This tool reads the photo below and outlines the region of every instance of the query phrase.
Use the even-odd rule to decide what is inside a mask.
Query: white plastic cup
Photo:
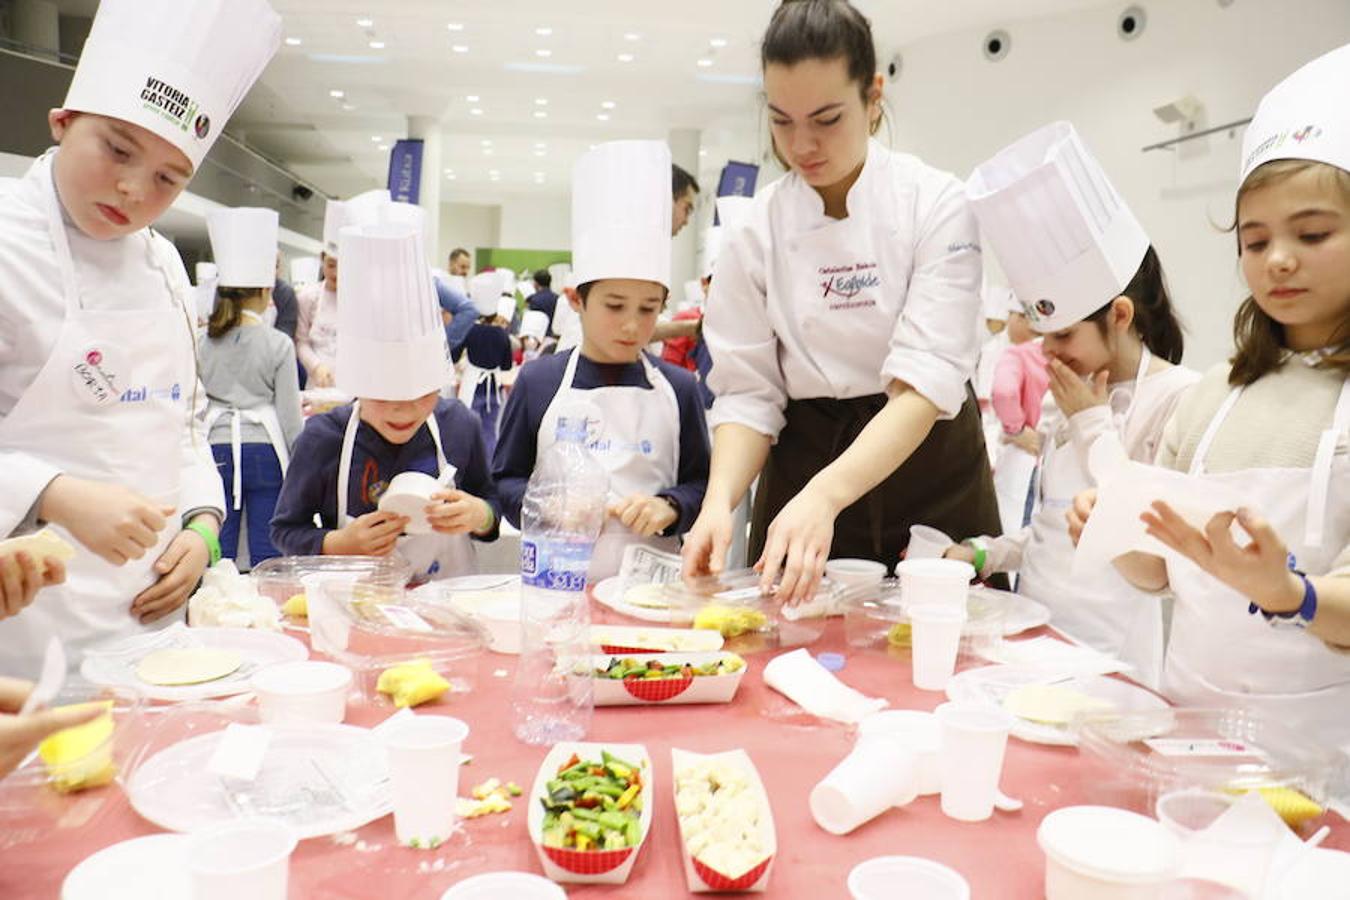
[[[347,667],[331,662],[305,660],[264,667],[251,678],[251,685],[258,698],[259,714],[262,722],[278,724],[312,722],[338,724],[345,719],[347,698],[353,681],[353,674]]]
[[[883,563],[867,559],[844,558],[826,561],[825,574],[827,578],[845,587],[880,584],[889,574],[889,568]]]
[[[809,807],[818,825],[832,834],[846,834],[892,807],[905,805],[914,799],[916,793],[913,755],[898,737],[881,734],[859,740],[850,754],[833,769],[813,789],[809,797]]]
[[[549,879],[534,874],[521,872],[492,872],[471,877],[455,884],[442,895],[441,900],[502,900],[506,898],[513,900],[566,900],[567,894],[563,888]]]
[[[287,824],[273,819],[236,819],[189,834],[184,853],[193,889],[192,900],[237,900],[243,896],[251,900],[287,900],[289,859],[297,844],[296,835]]]
[[[965,608],[970,583],[976,575],[974,567],[965,561],[937,558],[931,559],[906,559],[897,564],[896,571],[900,581],[902,602],[907,606],[933,603]]]
[[[940,776],[941,734],[940,724],[931,713],[915,710],[881,710],[864,718],[858,725],[858,741],[881,735],[888,735],[899,739],[914,757],[916,791],[919,796],[937,795],[941,788]]]
[[[462,744],[470,731],[466,723],[454,718],[437,715],[416,715],[399,722],[391,722],[382,736],[388,753],[396,836],[400,843],[411,846],[433,847],[449,838],[453,830]]]
[[[903,897],[918,900],[969,900],[971,895],[968,882],[955,870],[928,859],[908,856],[885,856],[867,860],[855,866],[848,875],[847,886],[852,900],[892,900]]]
[[[955,542],[943,532],[938,529],[924,525],[913,525],[910,529],[910,539],[904,556],[905,560],[941,559],[946,550],[952,546]]]
[[[966,615],[965,609],[941,604],[921,604],[907,609],[911,624],[912,664],[912,679],[914,686],[922,690],[943,691],[954,671]]]
[[[940,723],[942,732],[941,775],[941,810],[948,817],[961,821],[981,821],[991,817],[1002,771],[1008,735],[1013,723],[1013,717],[1002,709],[978,704],[949,702],[938,706],[934,713]]]

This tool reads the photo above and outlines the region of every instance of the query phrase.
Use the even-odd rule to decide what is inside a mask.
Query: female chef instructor
[[[186,273],[173,245],[147,228],[180,194],[224,125],[279,45],[281,21],[264,0],[102,0],[64,105],[49,116],[56,149],[42,156],[0,201],[0,536],[47,522],[80,545],[62,584],[44,587],[30,606],[0,624],[0,669],[15,676],[35,672],[48,636],[60,636],[73,663],[93,643],[165,623],[191,592],[208,562],[220,556],[216,533],[223,509],[223,490],[198,416],[206,402],[195,369],[194,317]]]
[[[787,0],[776,10],[761,45],[764,84],[775,154],[790,172],[756,196],[748,221],[729,236],[719,259],[703,332],[714,361],[708,383],[717,397],[710,415],[714,444],[708,493],[684,547],[686,577],[721,571],[731,536],[732,511],[756,476],[762,477],[752,516],[750,559],[758,557],[765,588],[781,573],[780,597],[790,600],[811,596],[830,557],[865,557],[892,564],[907,544],[910,524],[923,523],[960,535],[972,527],[999,529],[999,517],[976,400],[969,386],[979,350],[981,260],[976,226],[958,179],[871,139],[880,124],[882,87],[868,20],[844,0]]]

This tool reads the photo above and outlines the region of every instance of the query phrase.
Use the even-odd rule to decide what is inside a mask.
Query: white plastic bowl
[[[353,671],[336,663],[306,660],[269,666],[256,673],[251,680],[252,688],[257,693],[260,718],[265,723],[292,723],[299,722],[342,723],[345,718],[347,697],[353,681]]]
[[[441,900],[531,900],[566,900],[567,894],[563,888],[546,878],[534,874],[519,872],[492,872],[471,877],[455,884],[442,895]]]
[[[965,878],[951,868],[925,858],[909,856],[885,856],[867,860],[852,868],[847,879],[847,886],[853,900],[890,900],[894,898],[908,898],[912,900],[969,900],[971,895],[969,886]]]
[[[1154,819],[1121,809],[1097,806],[1073,806],[1053,811],[1043,819],[1037,833],[1038,842],[1046,856],[1045,900],[1160,900],[1165,884],[1177,876],[1181,860],[1179,839]]]
[[[424,534],[432,532],[425,514],[425,508],[431,501],[432,495],[446,488],[435,478],[422,472],[406,471],[395,476],[380,499],[377,509],[409,517],[409,521],[405,529],[406,534]]]
[[[846,587],[855,585],[878,584],[889,575],[889,568],[884,564],[873,560],[846,558],[826,561],[825,576],[833,581]]]

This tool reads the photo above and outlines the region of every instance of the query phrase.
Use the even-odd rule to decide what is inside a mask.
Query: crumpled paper
[[[194,627],[222,627],[251,628],[280,631],[282,626],[280,612],[272,600],[260,595],[252,579],[240,573],[232,559],[223,559],[204,572],[201,585],[188,602],[188,623]]]

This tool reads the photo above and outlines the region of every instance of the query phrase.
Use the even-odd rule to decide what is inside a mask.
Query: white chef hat
[[[718,215],[718,224],[710,227],[705,234],[702,276],[710,279],[714,274],[717,259],[731,234],[748,220],[754,198],[735,195],[729,195],[716,198],[716,207]]]
[[[1074,325],[1118,296],[1133,278],[1150,244],[1147,234],[1068,122],[1055,122],[1016,141],[976,168],[967,184],[967,194],[986,244],[992,249],[1033,327],[1044,334]]]
[[[510,322],[515,316],[517,309],[516,300],[512,297],[500,295],[495,312],[497,316]]]
[[[194,303],[199,320],[205,320],[213,313],[218,283],[218,268],[216,264],[211,262],[200,261],[195,264],[196,284],[193,288]]]
[[[107,116],[143,127],[180,149],[197,169],[232,114],[280,46],[282,21],[265,0],[101,0],[62,108]]]
[[[207,281],[213,281],[216,277],[219,270],[216,263],[207,261],[199,261],[195,264],[194,273],[196,277],[196,283],[199,285]]]
[[[500,285],[500,279],[495,272],[485,272],[477,274],[469,281],[469,295],[480,316],[490,316],[496,314],[498,302],[501,298]]]
[[[290,273],[291,281],[298,284],[307,284],[316,283],[321,280],[321,263],[318,257],[307,256],[293,259],[290,265]]]
[[[449,381],[448,350],[433,281],[426,262],[422,230],[411,222],[354,225],[343,229],[339,239],[342,274],[338,287],[337,388],[356,397],[386,400],[411,400],[440,389]]]
[[[344,227],[386,223],[391,220],[386,208],[393,203],[390,192],[386,189],[376,189],[359,194],[345,201],[329,200],[325,209],[324,236],[325,254],[338,258],[341,231]],[[405,207],[413,204],[400,204]]]
[[[541,340],[545,337],[549,324],[549,316],[545,312],[538,310],[528,310],[523,315],[519,331],[520,337],[531,337]]]
[[[517,281],[515,273],[507,268],[500,268],[495,272],[499,280],[499,293],[502,295],[515,295]]]
[[[671,157],[667,144],[657,141],[619,141],[602,144],[580,157],[573,170],[572,187],[573,264],[578,285],[604,279],[637,279],[670,286],[672,200],[670,187]]]
[[[1245,181],[1252,171],[1263,163],[1279,159],[1303,159],[1326,163],[1350,172],[1350,43],[1309,62],[1283,80],[1262,98],[1244,136],[1240,182]]]
[[[338,253],[339,238],[340,232],[344,224],[344,202],[336,199],[329,199],[326,203],[323,227],[323,235],[324,253],[328,256],[336,258]]]
[[[274,209],[242,207],[211,210],[207,215],[208,232],[216,262],[219,268],[219,284],[227,287],[250,288],[272,287],[275,282],[275,268],[279,215]]]

